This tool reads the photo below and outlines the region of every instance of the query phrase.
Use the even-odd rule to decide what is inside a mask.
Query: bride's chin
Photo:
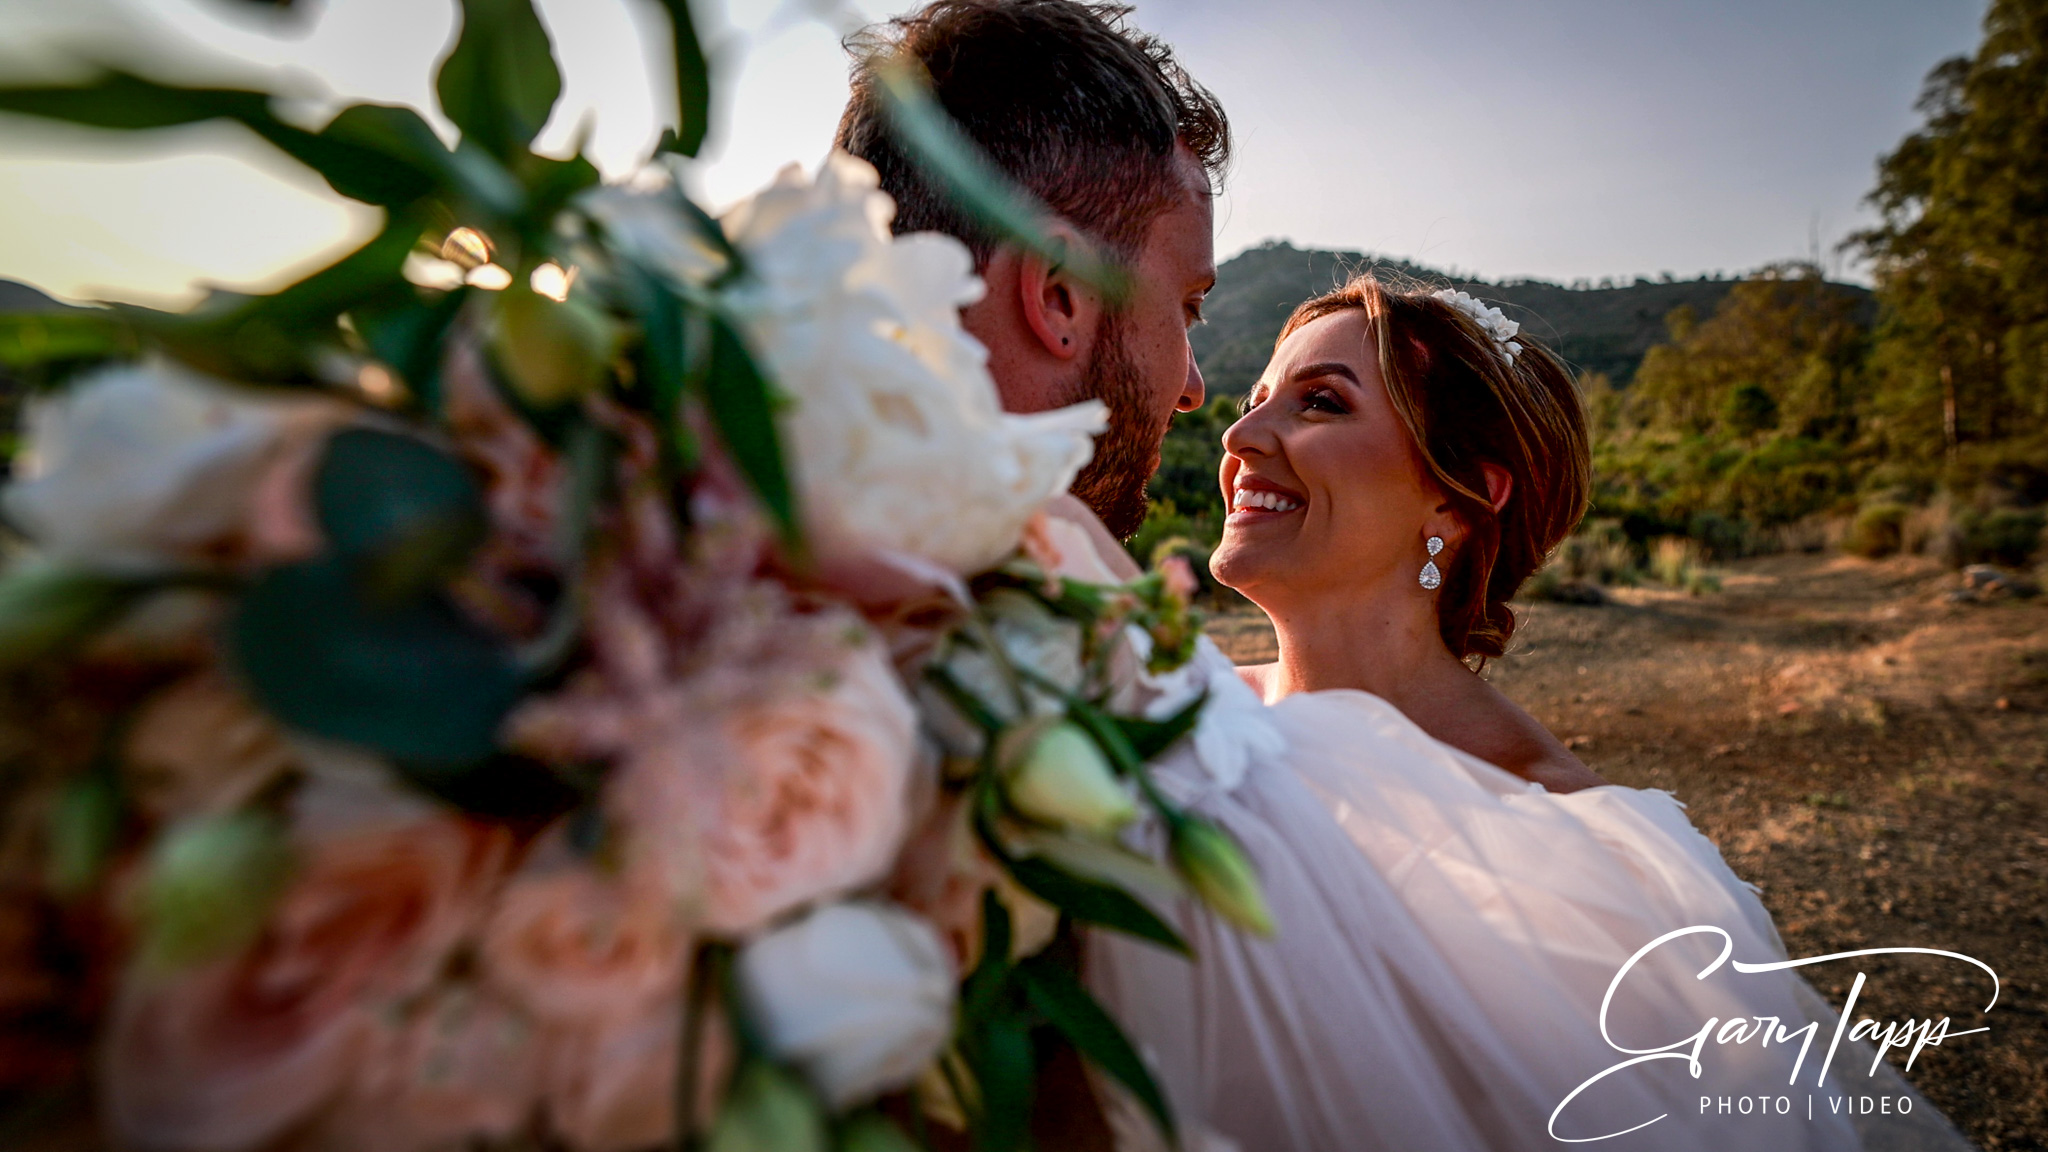
[[[1272,565],[1271,558],[1265,554],[1271,549],[1261,549],[1240,539],[1235,540],[1227,529],[1210,559],[1210,572],[1218,583],[1244,594],[1255,585]]]

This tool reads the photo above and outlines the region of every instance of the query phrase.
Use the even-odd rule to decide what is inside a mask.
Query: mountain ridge
[[[1742,277],[1652,281],[1642,277],[1624,286],[1580,288],[1536,279],[1490,281],[1459,275],[1387,256],[1351,251],[1297,248],[1287,240],[1268,240],[1219,264],[1217,284],[1205,303],[1206,323],[1191,331],[1189,339],[1211,395],[1238,396],[1249,389],[1269,358],[1278,332],[1296,304],[1339,285],[1353,271],[1376,270],[1463,291],[1496,306],[1559,355],[1578,373],[1603,372],[1618,386],[1628,383],[1648,348],[1669,340],[1665,319],[1676,308],[1687,305],[1704,320]],[[1869,289],[1837,282],[1832,287],[1856,297],[1866,310],[1875,312]]]

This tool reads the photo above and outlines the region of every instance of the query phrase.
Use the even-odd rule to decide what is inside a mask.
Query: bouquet
[[[82,1123],[88,1142],[164,1150],[534,1148],[888,1149],[920,1146],[942,1125],[991,1150],[1028,1144],[1036,1079],[1049,1051],[1068,1045],[1172,1137],[1175,1123],[1141,1058],[1078,978],[1078,928],[1125,932],[1186,951],[1155,905],[1189,892],[1252,931],[1270,931],[1257,886],[1233,842],[1154,787],[1146,763],[1197,728],[1203,708],[1185,574],[1111,577],[1078,522],[1049,513],[1104,426],[1101,405],[1009,416],[957,314],[980,290],[964,247],[936,234],[893,237],[872,169],[841,155],[713,219],[678,190],[674,170],[702,141],[709,85],[685,4],[669,0],[681,121],[634,183],[604,187],[589,162],[529,150],[561,87],[545,33],[526,0],[469,0],[436,90],[461,139],[450,148],[410,109],[356,104],[315,129],[281,117],[269,92],[172,86],[113,69],[71,86],[0,87],[0,109],[117,129],[235,120],[386,216],[382,232],[335,264],[271,296],[217,294],[185,314],[113,305],[0,318],[0,361],[38,387],[0,509],[19,535],[0,574],[0,733],[7,776],[0,816],[0,1097],[31,1130]],[[1042,245],[1029,204],[1001,185],[905,76],[895,95],[898,127],[936,175],[1020,243]],[[1162,858],[1132,849],[1137,823],[1164,831]]]

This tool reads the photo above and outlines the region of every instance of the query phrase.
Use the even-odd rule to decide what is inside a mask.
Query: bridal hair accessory
[[[1426,540],[1426,549],[1431,559],[1425,563],[1419,575],[1419,582],[1422,588],[1433,591],[1442,585],[1442,575],[1433,558],[1443,551],[1444,542],[1441,537],[1432,535]]]
[[[1494,340],[1505,364],[1512,365],[1524,346],[1513,339],[1519,332],[1520,323],[1507,318],[1498,307],[1491,307],[1462,291],[1443,289],[1432,294],[1434,298],[1445,303],[1469,317]]]

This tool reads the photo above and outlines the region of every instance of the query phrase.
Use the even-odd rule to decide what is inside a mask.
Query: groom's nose
[[[1183,390],[1176,403],[1176,410],[1180,412],[1191,412],[1201,407],[1205,398],[1205,384],[1198,365],[1190,348],[1187,360],[1187,372]]]

